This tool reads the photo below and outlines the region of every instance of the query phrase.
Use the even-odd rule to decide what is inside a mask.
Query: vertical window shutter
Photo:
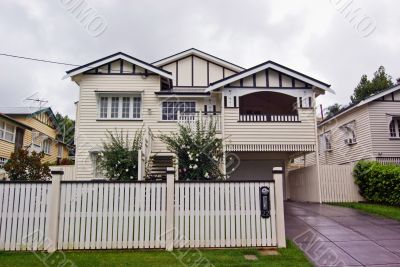
[[[213,105],[213,114],[216,115],[216,105]]]
[[[207,105],[204,105],[204,114],[207,115]]]
[[[227,107],[227,96],[224,96],[224,107]]]

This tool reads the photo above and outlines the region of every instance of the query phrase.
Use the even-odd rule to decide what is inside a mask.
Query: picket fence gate
[[[174,181],[174,171],[170,170],[166,181],[142,181],[128,182],[106,181],[61,181],[60,171],[53,173],[53,182],[0,182],[0,250],[47,250],[51,252],[57,250],[90,249],[150,249],[154,248],[171,250],[175,248],[254,247],[282,247],[286,246],[284,230],[282,184],[282,173],[278,170],[274,175],[275,181],[250,181],[190,182]],[[270,189],[271,216],[266,219],[260,217],[259,188],[267,185]]]

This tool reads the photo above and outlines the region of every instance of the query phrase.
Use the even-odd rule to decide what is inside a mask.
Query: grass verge
[[[129,251],[118,251],[114,250],[102,251],[79,251],[57,252],[53,254],[49,254],[40,252],[36,253],[28,252],[0,252],[0,260],[1,266],[82,266],[86,267],[95,266],[193,266],[293,266],[312,266],[302,252],[292,242],[288,241],[288,246],[284,249],[279,249],[280,255],[272,256],[262,256],[257,249],[237,249],[181,250],[174,250],[174,253],[163,251],[145,251],[141,250]],[[256,255],[257,260],[252,261],[244,259],[244,255]],[[197,264],[198,260],[202,260],[201,264]]]
[[[400,207],[390,206],[378,204],[364,203],[333,203],[333,205],[351,208],[356,209],[372,214],[377,215],[388,218],[393,219],[400,221]]]

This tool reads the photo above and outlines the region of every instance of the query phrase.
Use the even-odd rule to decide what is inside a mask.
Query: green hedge
[[[385,165],[372,161],[359,161],[354,168],[353,173],[357,185],[359,186],[361,195],[367,200],[376,203],[380,203],[394,205],[400,205],[400,165]]]

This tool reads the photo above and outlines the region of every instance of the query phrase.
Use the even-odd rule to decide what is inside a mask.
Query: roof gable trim
[[[264,70],[270,68],[299,80],[332,93],[336,93],[330,88],[330,85],[317,80],[313,78],[293,70],[271,61],[266,62],[261,64],[221,80],[217,81],[213,83],[207,88],[207,92],[215,90],[221,87],[247,77]]]
[[[136,65],[153,72],[161,76],[169,79],[173,79],[173,77],[171,73],[145,62],[135,58],[123,53],[119,52],[119,53],[114,54],[98,60],[92,62],[81,66],[77,68],[67,71],[67,75],[64,76],[64,79],[70,77],[80,74],[94,68],[99,67],[108,63],[121,59]]]

